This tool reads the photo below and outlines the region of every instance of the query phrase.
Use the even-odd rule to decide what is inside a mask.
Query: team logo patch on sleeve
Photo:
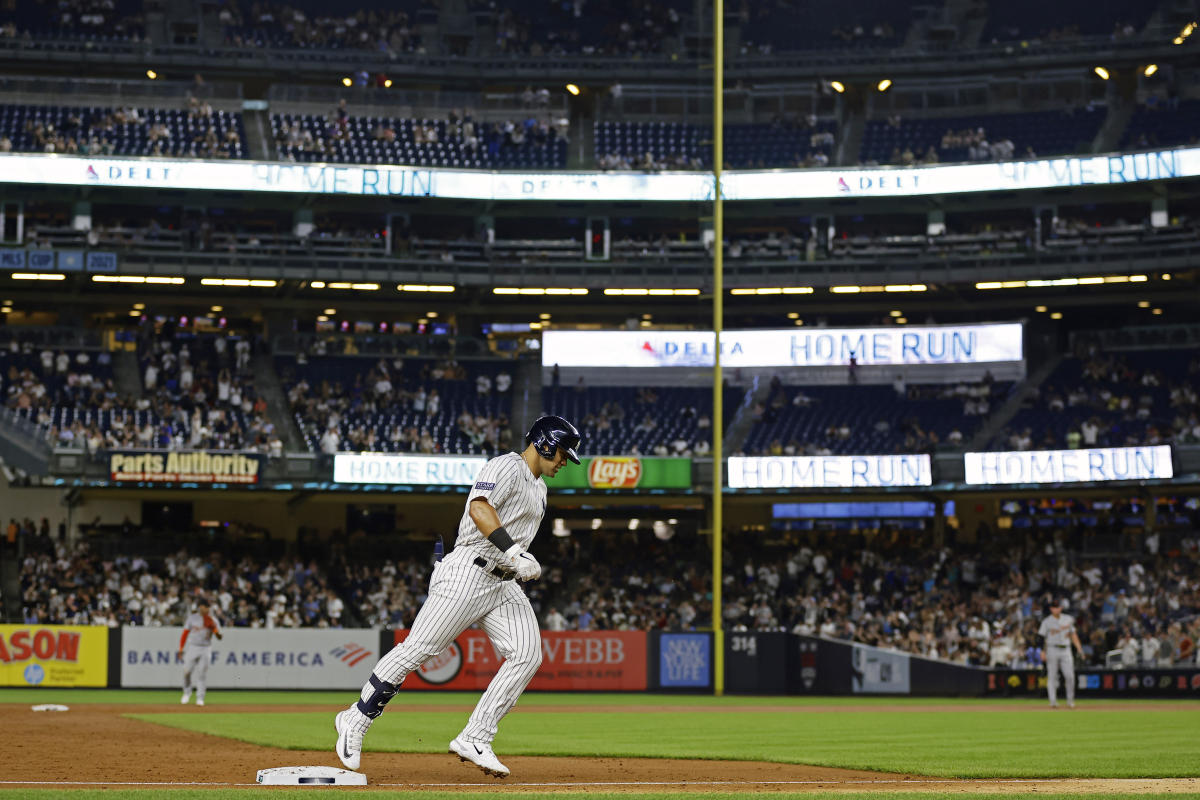
[[[480,481],[475,484],[474,489],[482,491],[489,491],[495,489],[495,482],[490,482]]]

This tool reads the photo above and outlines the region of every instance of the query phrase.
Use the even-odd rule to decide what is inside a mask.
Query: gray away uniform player
[[[1070,615],[1062,613],[1062,602],[1056,599],[1051,601],[1050,616],[1045,617],[1040,625],[1038,634],[1045,638],[1043,657],[1047,665],[1047,689],[1051,708],[1057,708],[1057,697],[1058,679],[1060,670],[1065,682],[1065,691],[1068,707],[1074,708],[1075,678],[1072,645],[1082,655],[1082,646],[1075,630],[1075,619]]]
[[[426,601],[418,612],[407,638],[377,662],[356,703],[335,717],[337,755],[350,770],[359,768],[363,736],[408,675],[430,658],[443,652],[463,630],[478,622],[504,661],[458,736],[449,743],[449,752],[497,777],[506,777],[510,770],[498,760],[491,747],[501,719],[512,709],[542,662],[541,639],[536,616],[518,581],[534,580],[541,576],[541,567],[528,550],[540,526],[546,507],[547,488],[541,476],[553,477],[568,459],[578,464],[579,431],[562,417],[546,416],[537,420],[526,435],[523,453],[512,452],[489,460],[479,473],[469,495],[453,549],[434,569]]]
[[[180,703],[185,705],[189,702],[193,688],[196,692],[196,704],[201,707],[205,705],[207,671],[211,660],[212,644],[212,637],[223,638],[219,625],[213,617],[209,615],[209,605],[201,600],[196,610],[186,618],[179,646],[179,656],[183,663],[183,692]]]

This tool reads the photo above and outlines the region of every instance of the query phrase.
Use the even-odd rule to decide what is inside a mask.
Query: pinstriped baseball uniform
[[[373,676],[398,687],[407,675],[431,657],[443,652],[463,630],[478,622],[504,662],[479,701],[459,738],[469,742],[492,743],[501,719],[512,709],[542,662],[541,639],[536,616],[525,593],[516,580],[495,574],[497,559],[503,554],[484,537],[468,514],[472,500],[485,497],[514,541],[527,549],[535,537],[546,509],[547,487],[541,479],[536,478],[520,454],[513,452],[489,460],[478,475],[463,512],[454,548],[435,568],[426,601],[419,611],[407,639],[384,656],[373,670]],[[370,682],[363,688],[362,699],[366,703],[376,688]]]
[[[1045,638],[1045,647],[1047,670],[1047,688],[1051,707],[1057,705],[1057,690],[1060,669],[1064,679],[1067,704],[1073,704],[1075,691],[1075,676],[1071,637],[1075,627],[1074,617],[1063,612],[1057,617],[1051,615],[1044,618],[1040,625],[1038,633]]]

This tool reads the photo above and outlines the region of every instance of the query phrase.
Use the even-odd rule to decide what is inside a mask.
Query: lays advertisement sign
[[[80,686],[106,686],[108,674],[108,628],[101,626],[0,625],[0,686],[48,686],[57,687]]]
[[[692,469],[691,460],[687,458],[638,457],[625,456],[597,456],[581,458],[581,465],[568,464],[553,478],[546,478],[547,485],[554,489],[634,490],[655,489],[690,489],[692,485]]]
[[[637,457],[599,457],[591,459],[588,469],[588,483],[591,488],[618,489],[631,489],[637,487],[641,479],[643,472],[641,459]]]

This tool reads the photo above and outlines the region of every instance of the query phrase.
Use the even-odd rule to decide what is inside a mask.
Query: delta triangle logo
[[[87,164],[86,175],[87,179],[91,181],[95,181],[99,180],[99,175],[92,164]]]

